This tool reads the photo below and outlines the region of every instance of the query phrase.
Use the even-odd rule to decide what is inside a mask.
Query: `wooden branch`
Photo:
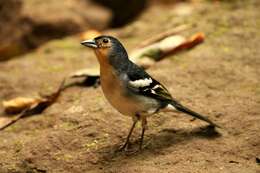
[[[140,48],[145,47],[149,45],[159,41],[169,36],[177,34],[186,30],[190,28],[192,26],[188,25],[181,25],[179,26],[166,31],[154,36],[154,37],[148,39],[140,43],[140,45],[138,47]]]

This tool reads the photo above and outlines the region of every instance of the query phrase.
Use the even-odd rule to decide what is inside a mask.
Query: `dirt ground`
[[[224,129],[217,129],[217,133],[206,128],[206,124],[198,120],[193,121],[190,117],[180,114],[158,114],[150,118],[148,122],[149,127],[145,139],[146,148],[142,151],[134,154],[122,152],[118,153],[114,152],[123,142],[131,125],[131,118],[120,115],[107,103],[102,94],[101,88],[85,87],[73,87],[66,90],[61,96],[58,101],[41,114],[20,120],[15,124],[0,132],[0,173],[72,173],[92,172],[123,173],[145,173],[149,172],[158,173],[172,172],[225,173],[260,173],[260,166],[255,159],[260,158],[260,53],[259,45],[260,41],[260,2],[257,0],[216,2],[205,1],[198,3],[161,6],[155,6],[149,9],[136,21],[121,29],[106,31],[117,34],[130,52],[141,41],[165,30],[185,23],[192,24],[194,28],[184,31],[183,35],[190,35],[199,31],[204,32],[206,36],[205,42],[191,50],[172,56],[157,63],[147,71],[167,87],[174,97],[189,107],[208,116],[215,122],[221,125]],[[47,93],[56,89],[63,77],[78,69],[96,66],[97,63],[93,53],[79,44],[80,39],[76,37],[70,37],[62,40],[54,40],[40,47],[36,51],[8,61],[0,63],[0,100],[5,100],[20,96],[36,96],[39,92]],[[137,148],[140,131],[140,124],[132,136],[133,148]]]

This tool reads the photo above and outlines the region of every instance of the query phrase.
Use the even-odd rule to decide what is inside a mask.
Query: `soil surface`
[[[142,40],[171,28],[184,24],[193,24],[192,28],[182,33],[189,36],[199,31],[204,32],[206,36],[205,42],[195,48],[167,58],[157,63],[147,71],[166,86],[175,98],[194,110],[204,114],[224,128],[213,131],[203,122],[182,114],[168,113],[160,113],[148,119],[148,129],[145,138],[145,147],[143,151],[135,153],[115,151],[124,141],[132,122],[130,118],[121,115],[112,108],[104,98],[100,87],[72,87],[64,91],[58,101],[41,114],[26,118],[0,132],[0,173],[61,173],[104,172],[145,173],[149,172],[160,173],[171,172],[250,173],[260,173],[260,166],[256,159],[260,157],[260,53],[259,45],[260,41],[260,1],[256,0],[248,1],[231,1],[215,2],[208,1],[179,4],[156,5],[146,10],[139,19],[124,28],[108,31],[118,37],[130,52]],[[5,100],[20,96],[36,97],[38,93],[48,93],[54,91],[64,77],[79,69],[97,66],[97,62],[92,51],[87,49],[80,45],[80,39],[75,36],[49,42],[35,51],[12,60],[0,63],[0,100]],[[139,124],[133,133],[131,149],[137,149],[141,129]]]

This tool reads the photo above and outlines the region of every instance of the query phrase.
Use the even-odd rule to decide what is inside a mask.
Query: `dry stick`
[[[188,25],[181,25],[177,27],[176,27],[161,33],[155,36],[140,43],[138,47],[142,48],[143,47],[147,46],[151,44],[159,41],[167,37],[172,35],[177,34],[190,28],[192,26]]]
[[[14,118],[7,123],[3,126],[0,128],[0,131],[3,130],[13,124],[20,119],[26,116],[26,112],[30,109],[29,107],[27,108],[20,113]]]
[[[41,113],[48,107],[54,103],[60,94],[65,88],[64,86],[65,80],[64,78],[60,85],[57,91],[54,93],[50,95],[46,96],[43,98],[47,100],[42,101],[36,105],[32,105],[29,107],[25,109],[19,114],[14,118],[4,125],[5,126],[0,127],[0,131],[3,130],[16,122],[22,118],[26,117],[27,116]]]

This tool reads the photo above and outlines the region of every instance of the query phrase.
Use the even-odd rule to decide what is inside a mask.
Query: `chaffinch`
[[[132,116],[133,122],[125,142],[120,149],[124,149],[128,146],[129,140],[136,123],[140,120],[142,125],[142,130],[140,142],[140,148],[141,150],[145,131],[147,128],[147,117],[153,114],[164,111],[182,112],[204,121],[205,121],[214,127],[220,127],[204,116],[189,109],[181,104],[173,98],[165,87],[152,77],[140,67],[130,61],[127,52],[122,44],[115,38],[111,36],[99,36],[92,40],[87,40],[80,43],[83,45],[92,48],[94,51],[100,64],[100,73],[101,85],[103,92],[109,103],[123,115]]]

